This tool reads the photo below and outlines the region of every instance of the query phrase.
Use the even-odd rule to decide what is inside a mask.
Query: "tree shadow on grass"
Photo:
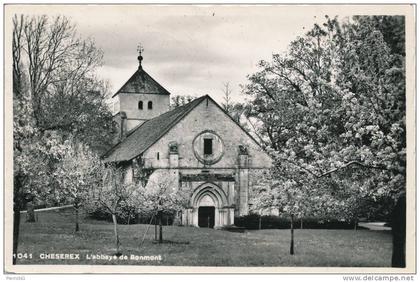
[[[164,240],[160,243],[158,242],[160,241],[153,240],[152,243],[154,244],[167,244],[182,245],[186,245],[191,243],[188,241],[178,241]]]

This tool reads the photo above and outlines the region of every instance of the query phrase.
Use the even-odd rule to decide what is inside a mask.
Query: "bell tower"
[[[170,93],[146,72],[143,68],[142,63],[144,50],[140,43],[137,48],[138,54],[138,68],[123,86],[113,95],[114,115],[116,121],[120,126],[121,131],[125,129],[128,131],[140,125],[146,121],[162,114],[169,110],[170,98]],[[124,136],[125,132],[123,132],[119,135]]]

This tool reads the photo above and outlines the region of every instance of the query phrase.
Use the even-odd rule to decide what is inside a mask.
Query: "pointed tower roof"
[[[143,50],[140,46],[139,48],[139,57],[138,55],[139,66],[137,70],[129,79],[112,97],[114,97],[120,93],[141,94],[169,95],[171,93],[168,91],[155,80],[146,72],[143,70],[142,63],[143,58],[141,54]]]

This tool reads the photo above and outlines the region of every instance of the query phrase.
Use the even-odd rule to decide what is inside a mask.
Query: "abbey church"
[[[256,140],[234,120],[208,95],[200,97],[183,106],[170,110],[170,93],[147,73],[142,66],[142,56],[139,55],[139,68],[113,96],[114,119],[119,126],[119,141],[103,156],[106,163],[117,163],[125,169],[125,181],[130,182],[136,181],[136,169],[140,166],[151,171],[150,179],[160,179],[160,175],[169,171],[175,185],[188,189],[191,195],[188,207],[182,213],[181,224],[202,227],[212,227],[216,228],[234,224],[234,217],[249,214],[249,189],[254,181],[252,171],[266,169],[271,166],[271,159],[261,148]]]

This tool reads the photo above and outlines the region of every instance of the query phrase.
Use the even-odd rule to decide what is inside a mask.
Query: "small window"
[[[138,104],[138,109],[143,110],[143,101],[139,101]]]
[[[148,109],[152,109],[153,108],[153,104],[152,101],[149,101],[148,104]]]
[[[159,160],[160,159],[159,152],[157,152],[157,160]]]
[[[204,155],[209,155],[213,154],[212,141],[212,139],[210,138],[204,138]]]

